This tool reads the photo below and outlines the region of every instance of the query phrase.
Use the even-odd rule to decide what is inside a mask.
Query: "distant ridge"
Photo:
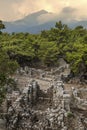
[[[27,32],[32,33],[34,34],[39,33],[43,30],[47,30],[53,27],[54,27],[56,22],[60,20],[58,18],[49,20],[49,22],[46,22],[42,21],[42,23],[40,23],[38,22],[38,18],[43,15],[45,15],[52,14],[50,13],[45,10],[41,10],[37,12],[35,12],[33,13],[28,15],[23,18],[22,19],[11,22],[4,22],[4,23],[6,27],[7,28],[3,31],[10,33],[15,32]],[[87,27],[87,21],[81,21],[73,20],[69,22],[65,22],[68,20],[64,19],[63,23],[67,24],[69,27],[73,28],[79,25],[81,25],[85,27],[86,29]]]

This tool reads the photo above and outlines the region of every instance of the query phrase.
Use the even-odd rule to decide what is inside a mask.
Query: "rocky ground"
[[[45,70],[38,69],[25,67],[23,70],[22,68],[12,77],[14,78],[17,85],[18,89],[14,91],[13,90],[9,90],[9,85],[8,88],[8,92],[6,101],[4,103],[3,108],[4,116],[4,120],[0,119],[0,130],[5,130],[3,129],[12,130],[87,130],[87,85],[79,82],[78,80],[73,79],[68,82],[66,82],[67,76],[70,72],[69,67],[67,64],[63,63],[65,61],[62,61],[63,65],[62,67],[60,61],[60,65],[58,68],[54,68],[49,71]],[[61,79],[63,74],[65,78]]]

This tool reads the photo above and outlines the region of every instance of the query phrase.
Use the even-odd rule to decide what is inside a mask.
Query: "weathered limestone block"
[[[63,121],[63,115],[62,114],[58,116],[58,121]]]
[[[64,108],[66,111],[70,111],[70,94],[63,94],[64,107]]]
[[[54,104],[55,106],[59,105],[62,100],[63,94],[64,85],[62,81],[56,81],[58,82],[54,83],[53,94],[53,98]]]
[[[0,130],[5,130],[5,128],[6,124],[5,126],[6,122],[2,119],[0,119]]]
[[[65,126],[60,130],[68,130],[66,126]]]

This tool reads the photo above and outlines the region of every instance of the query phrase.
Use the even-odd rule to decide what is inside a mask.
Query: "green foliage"
[[[76,74],[78,74],[86,71],[86,69],[87,63],[86,65],[87,61],[87,45],[86,44],[78,43],[74,42],[76,43],[70,44],[69,45],[64,47],[63,49],[66,55],[66,60],[70,63],[72,71]]]
[[[6,94],[5,85],[7,84],[8,78],[8,77],[14,73],[18,67],[18,63],[14,60],[11,60],[9,56],[5,50],[2,44],[0,42],[0,105],[2,103],[3,99],[4,99]],[[3,35],[2,36],[3,38]]]
[[[5,26],[1,20],[0,21],[0,34],[2,34],[1,30],[6,28],[5,27]]]
[[[16,68],[10,70],[8,69],[11,68],[13,66],[18,66],[16,65],[16,61],[21,65],[27,65],[25,64],[31,65],[36,63],[37,62],[38,62],[44,65],[51,66],[59,64],[57,62],[59,57],[63,57],[68,63],[70,63],[71,70],[76,74],[82,73],[81,72],[81,71],[85,72],[87,68],[87,30],[82,27],[84,26],[78,26],[74,29],[71,29],[60,21],[56,23],[55,27],[50,29],[51,30],[44,30],[40,33],[42,34],[35,35],[27,33],[14,33],[10,34],[6,33],[2,33],[2,35],[0,35],[1,45],[3,49],[3,50],[6,54],[2,56],[3,57],[1,63],[1,70],[5,71],[6,72],[12,73],[12,71],[10,71],[15,69]],[[8,68],[4,66],[7,66],[4,64],[5,62],[6,60]],[[10,58],[11,62],[7,60]],[[3,60],[5,59],[5,61]],[[5,58],[4,57],[5,55]],[[3,63],[3,66],[2,65]],[[12,65],[13,64],[15,65]]]
[[[68,112],[67,115],[68,118],[70,118],[74,117],[74,114],[72,112]]]
[[[13,61],[9,59],[9,57],[5,51],[1,48],[0,51],[0,73],[5,75],[9,75],[13,73],[15,73],[13,72],[17,69],[18,65],[16,61]]]
[[[1,20],[0,21],[0,29],[5,29],[5,26]]]
[[[39,56],[39,60],[40,58],[42,62],[48,66],[52,66],[57,64],[58,57],[59,51],[57,47],[57,44],[55,42],[51,42],[43,41],[40,46],[39,53],[38,51]]]

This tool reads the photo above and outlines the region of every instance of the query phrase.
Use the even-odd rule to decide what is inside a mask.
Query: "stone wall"
[[[85,94],[86,93],[87,95],[87,90],[85,89],[80,90],[82,89],[79,90],[79,89],[72,88],[72,98],[71,96],[72,100],[72,103],[74,108],[83,109],[81,110],[86,110],[87,112],[87,99],[85,97],[84,99],[79,96],[79,92],[80,94],[82,90],[83,94]]]
[[[79,92],[81,93],[82,90],[76,89],[73,87],[71,91],[69,91],[65,90],[63,81],[61,79],[61,75],[52,75],[52,71],[48,73],[40,70],[32,69],[32,71],[28,68],[24,68],[24,71],[22,68],[20,74],[27,75],[29,74],[29,80],[24,88],[20,91],[15,91],[7,95],[7,101],[6,105],[7,109],[5,111],[5,117],[6,125],[6,129],[11,130],[86,130],[87,120],[87,119],[84,114],[83,116],[81,113],[79,114],[78,110],[79,108],[81,112],[86,111],[87,111],[87,101],[85,98],[83,99],[79,96]],[[49,88],[45,91],[41,89],[41,87],[37,81],[38,80],[34,80],[33,78],[35,77],[35,76],[39,78],[40,80],[49,81]],[[33,80],[31,80],[30,81],[31,77]],[[74,122],[74,126],[73,128],[73,124]]]

